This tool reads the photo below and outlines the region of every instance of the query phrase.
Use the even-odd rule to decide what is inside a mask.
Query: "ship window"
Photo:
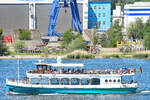
[[[108,82],[107,78],[105,81],[106,82]]]
[[[89,79],[87,78],[82,78],[81,83],[83,85],[88,85],[89,83]]]
[[[116,80],[113,80],[113,82],[116,82]]]
[[[120,82],[120,79],[118,79],[118,82]]]
[[[42,84],[49,84],[49,82],[48,78],[42,78],[41,83]]]
[[[69,85],[69,79],[67,78],[62,78],[61,80],[61,84],[64,85]]]
[[[74,85],[79,85],[79,79],[77,78],[72,78],[71,84]]]
[[[58,85],[59,83],[59,79],[57,78],[52,78],[51,80],[51,84],[54,85]]]
[[[109,81],[110,82],[112,82],[111,78]]]
[[[100,85],[100,79],[98,78],[92,78],[91,81],[91,85]]]

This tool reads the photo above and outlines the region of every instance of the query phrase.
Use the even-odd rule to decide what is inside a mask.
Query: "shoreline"
[[[121,53],[117,54],[119,53],[116,53],[112,54],[95,54],[95,58],[91,58],[93,59],[100,58],[105,58],[112,59],[119,58],[117,59],[122,58],[130,58],[145,59],[149,59],[150,61],[150,56],[149,52],[147,55],[149,55],[148,57],[142,57],[144,56],[140,57],[136,57],[133,55],[137,55],[135,54],[140,55],[146,55],[145,53],[141,53],[129,54],[122,54],[124,53],[120,54]],[[40,55],[20,55],[10,56],[12,55],[4,56],[0,56],[0,60],[5,59],[17,59],[19,56],[19,59],[55,59],[59,56],[60,56],[65,59],[70,59],[68,58],[67,58],[67,54],[65,55],[49,55],[45,57],[44,57]]]

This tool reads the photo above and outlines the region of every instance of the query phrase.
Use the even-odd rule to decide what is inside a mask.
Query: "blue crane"
[[[77,1],[75,0],[53,0],[53,1],[50,14],[49,17],[49,21],[48,32],[48,36],[55,36],[58,34],[54,32],[56,31],[55,30],[56,22],[60,8],[62,7],[60,4],[60,2],[64,2],[63,8],[64,7],[69,7],[70,5],[72,16],[72,23],[76,32],[80,32],[81,35],[82,33],[82,28],[79,14]]]

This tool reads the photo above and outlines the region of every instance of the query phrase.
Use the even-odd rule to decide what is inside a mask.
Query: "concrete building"
[[[0,28],[2,28],[5,34],[10,34],[10,32],[19,28],[31,29],[32,30],[37,29],[42,34],[47,35],[48,32],[49,16],[48,16],[50,11],[52,2],[54,0],[1,0],[0,3]],[[94,0],[77,0],[78,4],[79,12],[83,30],[90,29],[94,27],[96,20],[97,25],[99,29],[108,29],[110,26],[110,17],[111,12],[110,7],[111,9],[111,3],[109,2],[103,2],[100,0],[98,2]],[[70,28],[71,28],[72,17],[70,8],[61,8],[59,12],[59,13],[55,30],[58,32],[62,32],[67,29]],[[93,19],[89,17],[89,14],[91,14],[91,11],[95,11],[94,12],[97,16]],[[88,9],[91,5],[93,8],[93,10]],[[94,6],[97,6],[97,10],[94,10]],[[92,24],[90,24],[92,20],[93,21]],[[101,10],[99,8],[100,6]],[[101,17],[98,16],[101,15]],[[100,24],[101,22],[101,26]]]
[[[129,4],[125,5],[124,12],[124,26],[127,28],[130,24],[130,23],[135,21],[137,17],[138,18],[141,18],[143,20],[144,24],[148,19],[150,15],[150,2],[136,2],[133,4]]]

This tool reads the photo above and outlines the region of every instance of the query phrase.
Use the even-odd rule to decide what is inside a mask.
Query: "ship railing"
[[[103,74],[118,75],[123,75],[132,74],[132,75],[136,73],[135,69],[127,69],[129,70],[120,69],[112,70],[109,69],[105,70],[79,70],[73,71],[75,70],[70,70],[66,71],[66,70],[59,71],[55,70],[56,71],[50,70],[52,71],[45,71],[47,70],[40,72],[39,72],[35,70],[31,70],[27,71],[27,73],[32,74]]]
[[[137,82],[132,82],[134,83],[126,83],[122,84],[123,86],[124,87],[129,88],[133,88],[137,87]]]

